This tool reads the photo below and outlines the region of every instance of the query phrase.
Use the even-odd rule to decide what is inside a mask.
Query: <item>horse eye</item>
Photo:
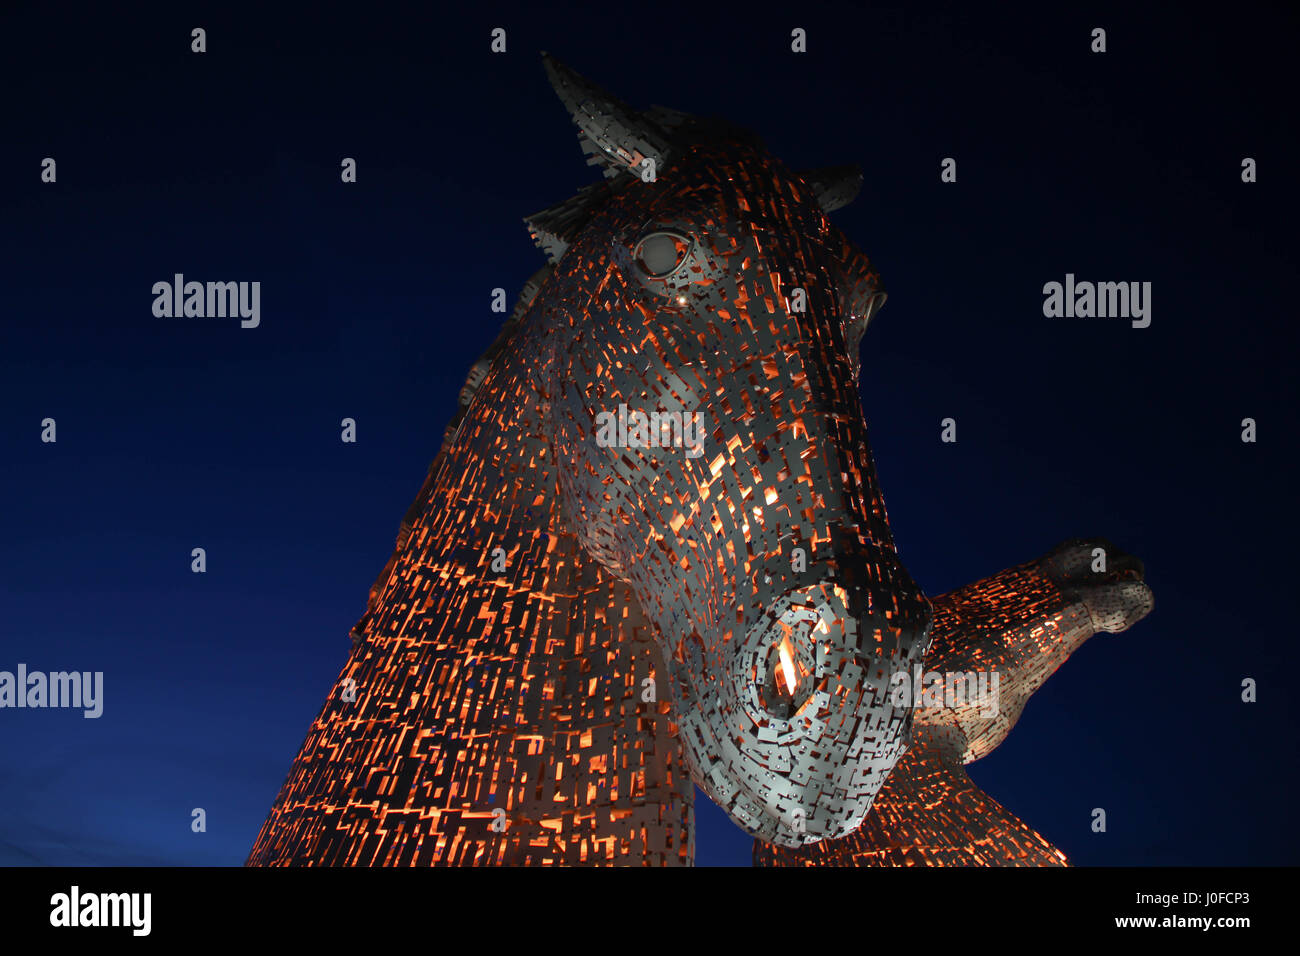
[[[682,264],[691,248],[690,240],[678,234],[669,232],[656,232],[643,237],[634,249],[633,256],[639,267],[649,276],[659,278],[669,275]]]

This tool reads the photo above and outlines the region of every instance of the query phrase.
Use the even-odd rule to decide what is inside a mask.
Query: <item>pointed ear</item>
[[[645,159],[653,159],[657,173],[667,166],[672,152],[672,139],[666,129],[647,115],[639,112],[544,52],[543,63],[552,86],[579,129],[583,150],[590,155],[588,165],[601,165],[607,178],[613,178],[625,173],[639,174]]]
[[[557,235],[548,231],[530,220],[525,220],[535,245],[544,252],[549,263],[557,263],[567,250],[569,243]]]
[[[863,323],[864,330],[883,306],[887,298],[887,294],[882,291],[874,294],[869,301],[864,314]]]
[[[848,205],[857,197],[863,184],[863,175],[859,166],[853,165],[829,167],[799,172],[799,174],[814,192],[823,211],[830,212]]]
[[[595,214],[617,191],[605,182],[597,182],[582,189],[573,197],[525,218],[525,222],[536,245],[546,253],[550,262],[557,262],[567,250],[569,245]]]

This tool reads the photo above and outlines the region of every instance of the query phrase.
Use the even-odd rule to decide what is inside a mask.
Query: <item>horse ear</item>
[[[584,152],[589,154],[588,165],[602,165],[607,178],[612,179],[624,173],[640,174],[646,159],[653,160],[656,173],[664,168],[670,159],[672,138],[665,128],[649,116],[637,111],[544,52],[543,63],[552,86],[578,127]]]
[[[562,258],[569,246],[569,242],[557,234],[530,220],[524,219],[535,245],[544,252],[549,263],[556,263]]]
[[[799,174],[813,191],[824,212],[830,212],[846,206],[857,197],[863,184],[863,175],[859,166],[847,165],[804,171]]]
[[[874,293],[869,300],[865,310],[862,322],[864,330],[886,302],[887,294],[882,291]]]
[[[545,252],[550,262],[557,262],[563,255],[571,243],[595,214],[618,190],[601,180],[581,189],[578,194],[564,201],[525,218],[525,222],[536,245]]]

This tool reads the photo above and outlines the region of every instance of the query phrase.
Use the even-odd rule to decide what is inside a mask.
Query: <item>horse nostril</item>
[[[796,665],[793,659],[788,640],[782,640],[778,645],[778,662],[776,672],[776,680],[779,686],[784,685],[787,692],[793,694],[796,688],[798,681],[795,670]]]
[[[771,646],[765,658],[763,673],[760,677],[759,696],[762,707],[771,716],[780,720],[789,720],[806,704],[814,688],[814,669],[806,651],[800,647],[801,642],[793,641],[790,635],[782,635],[780,639]]]

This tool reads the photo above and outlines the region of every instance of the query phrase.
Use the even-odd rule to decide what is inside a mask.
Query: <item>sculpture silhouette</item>
[[[694,782],[756,839],[755,861],[776,864],[1058,864],[1064,855],[975,787],[961,768],[1003,740],[1030,694],[1094,630],[1124,630],[1152,606],[1138,563],[1102,542],[1068,542],[1047,557],[929,601],[899,561],[876,480],[857,384],[859,339],[885,299],[878,275],[825,215],[854,198],[862,179],[854,167],[791,173],[747,131],[659,107],[639,113],[544,54],[545,69],[605,179],[527,221],[551,262],[530,280],[495,343],[470,372],[457,412],[353,635],[353,651],[305,741],[247,862],[334,865],[692,863]],[[997,673],[998,710],[945,686],[940,707],[902,692],[915,675]]]

